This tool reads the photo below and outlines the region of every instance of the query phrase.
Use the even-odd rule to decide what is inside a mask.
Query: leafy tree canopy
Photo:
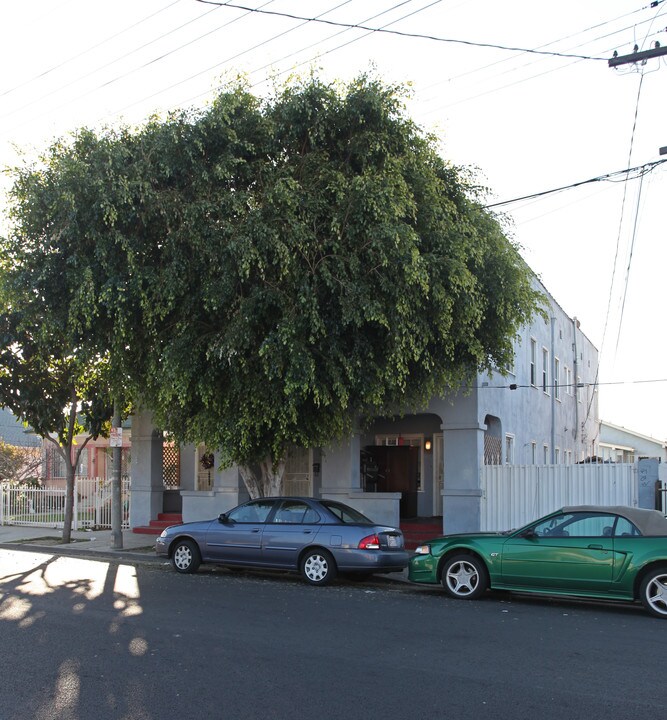
[[[99,133],[80,131],[71,143],[53,146],[45,172],[25,171],[18,180],[16,220],[21,233],[28,224],[57,253],[72,238],[66,261],[75,265],[82,284],[69,299],[69,323],[88,332],[88,352],[109,353],[112,383],[154,411],[159,423],[182,441],[201,441],[220,450],[224,461],[245,466],[262,460],[275,467],[289,445],[322,446],[349,430],[355,417],[402,412],[458,387],[479,370],[508,365],[517,329],[529,320],[539,304],[528,271],[496,218],[482,207],[466,172],[440,158],[435,138],[421,131],[405,113],[403,90],[365,75],[344,87],[314,79],[293,82],[261,101],[240,82],[229,86],[205,111],[152,120],[137,130]],[[41,216],[35,209],[45,194],[56,199]]]

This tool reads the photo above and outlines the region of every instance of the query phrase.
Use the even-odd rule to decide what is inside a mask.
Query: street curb
[[[95,550],[84,547],[77,547],[75,542],[71,547],[60,545],[44,545],[34,542],[13,542],[9,543],[0,543],[0,549],[29,552],[33,551],[46,554],[74,557],[84,556],[89,559],[115,560],[121,562],[139,562],[153,564],[157,564],[166,560],[156,555],[145,552],[134,552],[124,549],[115,550],[111,548],[103,550]]]
[[[135,552],[123,549],[115,550],[111,548],[102,550],[86,548],[84,540],[77,548],[77,543],[73,543],[69,546],[59,545],[41,545],[35,542],[17,542],[0,543],[0,549],[28,552],[33,552],[70,557],[83,557],[93,560],[110,561],[161,566],[170,564],[168,559],[153,553],[143,552]],[[349,581],[352,586],[361,588],[370,586],[389,585],[414,590],[424,589],[424,587],[410,582],[407,578],[391,577],[387,575],[378,574],[362,581]],[[242,568],[259,576],[263,571],[272,574],[279,571],[264,570],[257,568]],[[223,566],[212,564],[205,564],[206,567],[223,568]]]

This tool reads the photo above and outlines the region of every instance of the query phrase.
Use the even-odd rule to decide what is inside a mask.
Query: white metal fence
[[[0,489],[0,525],[23,525],[62,528],[64,524],[65,502],[65,489],[61,486],[12,486],[4,482]],[[75,480],[72,530],[78,530],[90,528],[102,529],[111,527],[111,498],[112,494],[111,479],[78,477]],[[130,479],[124,475],[121,489],[122,529],[129,529]]]
[[[577,505],[615,505],[638,506],[638,484],[636,466],[632,464],[581,464],[577,465],[530,465],[526,466],[508,465],[486,465],[482,467],[480,482],[482,494],[480,525],[482,531],[501,531],[516,528],[564,506]]]

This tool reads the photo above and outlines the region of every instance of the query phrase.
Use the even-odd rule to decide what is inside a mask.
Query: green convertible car
[[[458,534],[436,538],[417,548],[409,563],[409,580],[418,583],[441,583],[445,591],[454,598],[478,598],[489,588],[552,595],[562,595],[630,601],[639,599],[652,615],[667,619],[667,519],[659,511],[617,506],[577,506],[566,507],[518,529],[503,533]]]

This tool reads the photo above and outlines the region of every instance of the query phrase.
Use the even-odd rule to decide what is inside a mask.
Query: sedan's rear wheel
[[[201,562],[201,556],[197,544],[191,540],[185,539],[177,541],[173,548],[171,557],[172,565],[177,572],[182,573],[195,573]]]
[[[489,583],[487,570],[484,564],[475,556],[462,554],[453,556],[447,559],[442,569],[441,580],[444,589],[451,597],[458,598],[474,599],[482,595],[487,588]]]
[[[309,584],[316,585],[325,585],[331,582],[336,577],[337,571],[334,559],[327,550],[314,549],[306,552],[303,556],[301,562],[301,572],[302,576]]]
[[[667,566],[660,566],[649,571],[642,581],[640,588],[640,598],[647,611],[656,617],[667,618]]]

